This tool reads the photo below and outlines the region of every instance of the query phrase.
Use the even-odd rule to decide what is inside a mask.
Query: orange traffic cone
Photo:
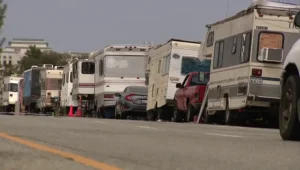
[[[76,117],[82,117],[82,111],[80,106],[79,106],[76,113]]]
[[[73,114],[73,106],[71,105],[70,107],[68,116],[71,117],[75,116]]]

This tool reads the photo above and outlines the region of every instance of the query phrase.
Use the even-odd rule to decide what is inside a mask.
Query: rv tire
[[[213,124],[214,123],[214,119],[215,115],[210,115],[209,116],[208,111],[204,110],[204,123],[209,124]]]
[[[147,113],[147,120],[150,121],[155,121],[155,112],[152,110],[148,110]]]
[[[284,84],[281,96],[280,108],[279,117],[279,125],[280,135],[283,140],[294,140],[292,141],[300,140],[300,123],[298,117],[298,115],[299,105],[297,105],[300,97],[300,80],[298,76],[296,75],[291,75],[293,76],[289,76]],[[289,112],[291,113],[286,113]]]

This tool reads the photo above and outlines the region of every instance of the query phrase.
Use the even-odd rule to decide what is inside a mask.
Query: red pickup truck
[[[204,97],[207,84],[209,82],[209,78],[210,74],[209,73],[199,72],[192,72],[187,75],[183,81],[183,83],[178,83],[176,84],[176,88],[178,88],[175,94],[174,101],[175,99],[175,104],[173,116],[173,121],[178,122],[184,121],[188,122],[193,121],[194,116],[199,112]]]

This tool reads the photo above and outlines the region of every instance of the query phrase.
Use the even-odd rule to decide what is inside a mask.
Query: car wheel
[[[115,108],[115,119],[120,119],[120,115],[118,111],[118,105],[116,105]]]
[[[188,108],[186,116],[186,122],[193,122],[195,114],[196,114],[196,109],[190,104],[188,104]]]
[[[281,138],[284,140],[300,140],[300,125],[298,115],[298,105],[300,94],[300,80],[298,76],[294,75],[288,77],[288,78],[284,84],[282,92],[281,100],[280,104],[279,121],[279,127]]]
[[[177,104],[175,104],[173,112],[173,122],[182,122],[183,116],[183,112],[178,109],[176,105]]]

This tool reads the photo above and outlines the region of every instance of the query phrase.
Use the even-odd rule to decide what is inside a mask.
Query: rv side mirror
[[[181,88],[182,87],[181,83],[176,83],[176,88]]]
[[[296,27],[300,27],[300,12],[298,12],[295,16],[294,20],[294,24]]]
[[[120,97],[121,97],[121,94],[119,93],[115,93],[115,96]]]

